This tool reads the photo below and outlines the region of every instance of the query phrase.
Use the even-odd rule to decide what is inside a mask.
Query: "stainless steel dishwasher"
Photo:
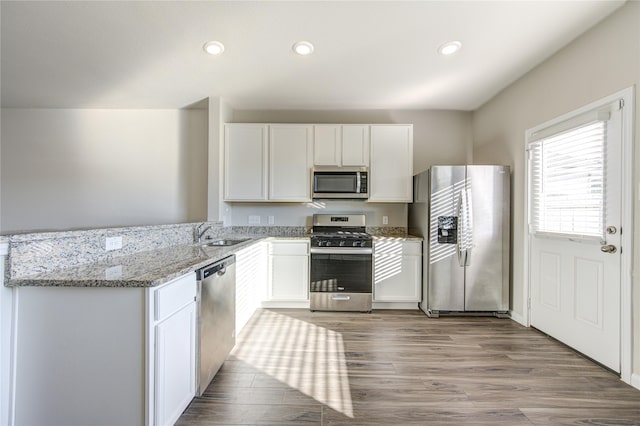
[[[198,337],[196,341],[199,346],[197,351],[198,357],[197,363],[196,386],[196,396],[201,396],[235,345],[235,256],[233,255],[201,269],[197,270],[198,290],[197,294],[198,302]]]

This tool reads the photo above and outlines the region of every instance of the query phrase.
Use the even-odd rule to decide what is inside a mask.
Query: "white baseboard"
[[[511,319],[520,324],[524,326],[528,326],[527,325],[523,316],[513,311],[509,311]]]
[[[631,385],[636,388],[640,390],[640,374],[633,373],[631,377]]]
[[[418,310],[418,306],[417,302],[373,302],[373,309],[380,310],[388,309],[399,310]]]
[[[262,308],[290,308],[305,309],[309,309],[310,306],[309,301],[264,301],[260,303]]]
[[[296,308],[309,309],[310,305],[309,301],[265,301],[261,302],[261,308]],[[403,310],[418,310],[418,306],[417,302],[373,302],[373,309],[384,310],[384,309]]]

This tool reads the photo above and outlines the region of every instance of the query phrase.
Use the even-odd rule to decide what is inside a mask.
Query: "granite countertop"
[[[309,237],[268,237],[262,236],[250,237],[243,234],[242,238],[250,238],[246,241],[232,246],[210,247],[198,244],[190,245],[179,245],[161,249],[139,252],[131,255],[118,257],[106,262],[99,262],[47,272],[30,276],[9,278],[5,284],[8,286],[91,287],[154,287],[213,263],[226,257],[261,240],[268,238],[304,239]]]
[[[247,241],[231,246],[207,246],[202,244],[178,245],[160,249],[138,252],[130,255],[115,257],[110,260],[50,271],[28,276],[12,277],[6,281],[6,286],[87,287],[155,287],[227,257],[261,240],[277,240],[281,239],[308,240],[310,235],[294,236],[274,236],[242,234],[223,236],[217,238],[246,238]],[[376,241],[400,240],[405,241],[422,241],[423,238],[401,233],[396,234],[373,236]]]

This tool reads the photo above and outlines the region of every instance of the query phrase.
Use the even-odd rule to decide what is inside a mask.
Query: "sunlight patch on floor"
[[[259,311],[252,320],[263,324],[259,333],[251,329],[246,330],[249,334],[242,339],[251,344],[237,346],[233,353],[236,358],[255,367],[281,382],[349,417],[353,418],[353,409],[343,340],[340,333],[278,313],[269,311]],[[265,323],[271,326],[265,327]]]

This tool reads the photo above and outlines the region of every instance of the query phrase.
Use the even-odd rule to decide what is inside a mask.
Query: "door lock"
[[[606,233],[610,235],[616,234],[617,230],[618,229],[614,226],[608,226],[606,229]]]
[[[617,250],[616,246],[612,245],[605,245],[601,246],[601,251],[607,253],[615,253]]]

